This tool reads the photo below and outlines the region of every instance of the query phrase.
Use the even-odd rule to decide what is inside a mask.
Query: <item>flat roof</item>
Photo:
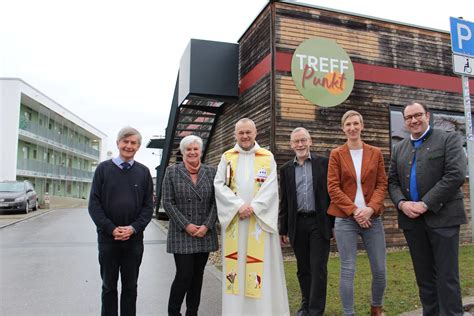
[[[245,30],[241,36],[239,37],[238,42],[242,39],[242,37],[246,34],[248,30],[263,12],[267,7],[269,5],[275,2],[297,6],[306,7],[333,12],[340,13],[357,17],[360,17],[382,22],[407,26],[421,29],[439,32],[449,34],[449,31],[427,27],[393,20],[356,13],[317,5],[299,2],[292,0],[283,0],[275,1],[270,0],[260,11],[251,23]]]

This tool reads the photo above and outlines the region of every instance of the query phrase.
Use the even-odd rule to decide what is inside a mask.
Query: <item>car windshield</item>
[[[24,189],[25,184],[21,182],[0,182],[0,192],[16,192],[23,191]]]

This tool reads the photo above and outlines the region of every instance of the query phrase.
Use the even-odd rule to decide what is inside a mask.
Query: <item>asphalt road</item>
[[[51,211],[2,228],[0,230],[0,315],[100,315],[100,306],[101,280],[100,280],[95,227],[90,219],[86,209],[66,209]],[[152,220],[145,232],[145,250],[140,272],[137,306],[137,315],[166,315],[169,290],[175,271],[172,255],[166,253],[166,234],[160,225]],[[200,315],[221,315],[221,282],[214,267],[209,265],[205,274],[200,311]]]

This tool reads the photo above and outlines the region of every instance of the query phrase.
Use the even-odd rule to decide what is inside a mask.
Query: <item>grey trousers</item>
[[[372,275],[372,306],[383,306],[384,293],[386,285],[386,249],[384,229],[381,218],[377,217],[372,222],[372,228],[364,229],[359,226],[356,221],[351,218],[336,218],[335,223],[335,235],[340,258],[340,294],[343,307],[344,315],[355,315],[354,306],[354,281],[356,266],[356,260],[358,236],[362,238],[363,243],[369,259]]]

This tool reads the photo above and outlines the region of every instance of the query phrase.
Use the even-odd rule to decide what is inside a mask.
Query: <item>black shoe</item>
[[[307,310],[308,309],[302,308],[301,308],[297,311],[296,316],[309,316],[309,314]]]

